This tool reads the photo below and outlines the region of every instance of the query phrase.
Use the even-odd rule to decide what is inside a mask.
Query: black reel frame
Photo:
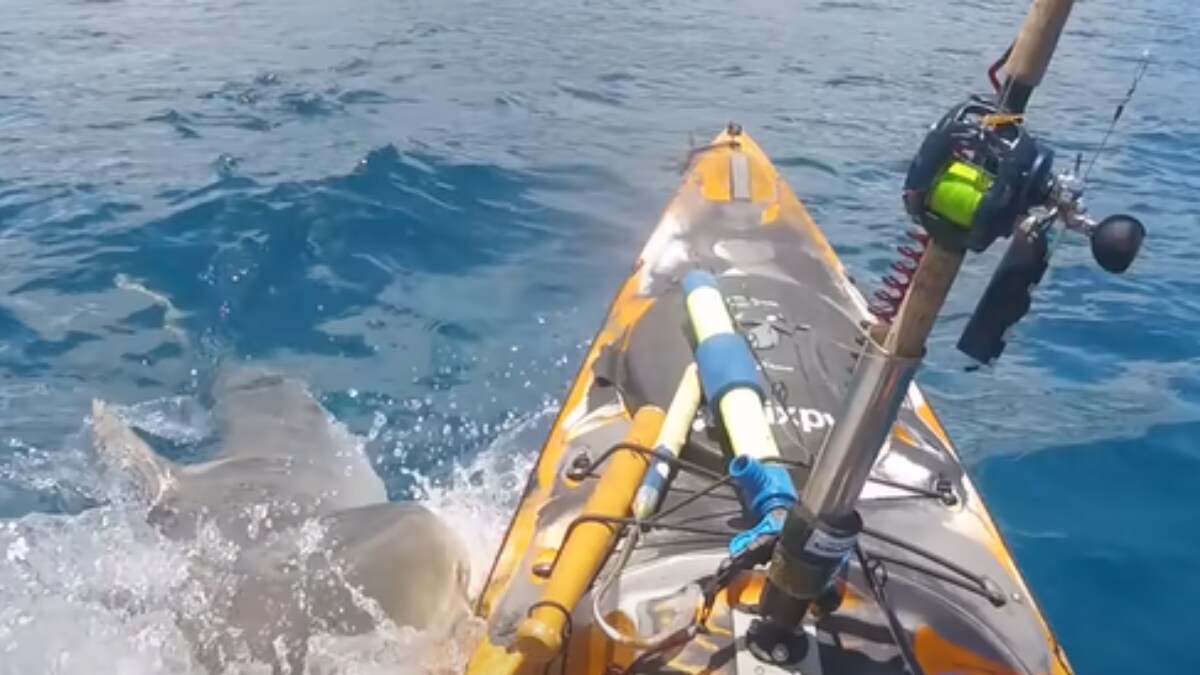
[[[1075,172],[1053,173],[1054,150],[1042,145],[1025,127],[1021,116],[1006,112],[994,102],[976,95],[951,109],[927,134],[909,168],[902,197],[907,212],[938,244],[952,249],[982,252],[999,238],[1013,238],[958,341],[957,349],[981,364],[991,364],[1003,353],[1011,328],[1027,314],[1032,304],[1032,292],[1046,274],[1052,249],[1050,242],[1057,221],[1066,229],[1083,233],[1090,238],[1093,256],[1099,266],[1115,275],[1126,271],[1139,253],[1146,228],[1133,216],[1117,214],[1096,222],[1087,213],[1082,201],[1083,187]],[[954,161],[965,162],[988,174],[993,182],[981,198],[967,227],[956,223],[930,209],[930,191],[947,167]]]

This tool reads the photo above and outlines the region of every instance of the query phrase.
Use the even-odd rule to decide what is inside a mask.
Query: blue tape
[[[641,487],[647,490],[652,490],[655,494],[660,493],[666,482],[666,478],[662,474],[657,471],[658,466],[657,464],[650,467],[647,471]]]
[[[700,288],[706,287],[719,288],[716,278],[711,273],[701,270],[690,270],[684,277],[682,284],[685,296],[689,295],[694,291]]]
[[[655,446],[653,455],[654,459],[651,465],[647,470],[643,478],[642,487],[646,487],[657,491],[661,491],[667,479],[657,469],[661,466],[667,466],[669,471],[671,467],[670,460],[674,459],[675,455],[664,445]]]
[[[659,445],[654,448],[654,460],[647,470],[633,500],[633,509],[635,517],[646,517],[656,509],[666,488],[673,467],[669,461],[676,455],[664,445]]]
[[[700,343],[695,350],[695,358],[702,387],[706,399],[714,414],[719,418],[719,403],[724,394],[734,388],[747,387],[756,392],[761,400],[764,396],[764,390],[761,384],[754,358],[744,337],[739,334],[723,334],[712,336]]]
[[[738,488],[746,505],[755,517],[761,519],[777,509],[789,509],[798,502],[798,497],[791,477],[786,468],[778,464],[765,464],[753,458],[743,455],[733,459],[729,466],[729,474]]]

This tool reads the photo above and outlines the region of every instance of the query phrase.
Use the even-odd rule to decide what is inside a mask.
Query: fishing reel
[[[948,112],[928,133],[911,164],[905,181],[903,195],[906,212],[939,244],[950,249],[983,252],[998,238],[1010,236],[1018,219],[1034,205],[1047,202],[1053,187],[1051,172],[1053,151],[1043,146],[1023,125],[1021,116],[1002,111],[992,102],[973,96]]]
[[[1145,235],[1145,227],[1130,215],[1112,215],[1098,222],[1089,216],[1083,204],[1078,162],[1075,171],[1054,175],[1054,151],[1040,143],[1024,126],[1022,116],[1006,112],[990,101],[974,96],[948,112],[927,135],[910,166],[902,194],[907,212],[937,243],[949,249],[982,252],[999,238],[1013,238],[959,340],[957,349],[979,362],[989,364],[1002,354],[1010,328],[1030,310],[1032,289],[1041,281],[1048,266],[1057,222],[1090,238],[1094,258],[1103,269],[1118,275],[1126,270],[1137,256]]]

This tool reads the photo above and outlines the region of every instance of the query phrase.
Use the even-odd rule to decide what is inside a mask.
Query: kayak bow
[[[757,487],[770,482],[777,498],[791,488],[773,480],[734,480],[731,467],[774,469],[800,489],[845,399],[854,371],[863,368],[869,309],[808,212],[754,140],[734,124],[693,155],[691,166],[608,311],[537,461],[476,608],[489,627],[466,669],[472,675],[515,673],[606,674],[628,672],[699,673],[903,673],[909,658],[925,673],[1070,673],[1070,668],[999,532],[930,406],[914,382],[903,389],[899,412],[856,505],[864,525],[837,576],[803,626],[812,647],[790,665],[770,665],[755,658],[746,639],[763,587],[775,528],[751,509]],[[706,271],[749,355],[737,356],[735,343],[700,348],[722,329],[697,314],[684,288],[685,276]],[[704,386],[704,399],[683,445],[661,449],[664,411],[685,407],[693,368]],[[759,414],[777,454],[735,455],[729,426]],[[631,508],[653,462],[675,467],[669,481],[658,482],[661,500],[655,511]],[[714,405],[713,396],[741,388],[762,406],[757,413],[735,413],[741,403]],[[639,641],[613,639],[614,629],[627,636],[656,636]],[[744,371],[744,358],[753,359],[752,375]],[[710,353],[728,352],[710,366]]]

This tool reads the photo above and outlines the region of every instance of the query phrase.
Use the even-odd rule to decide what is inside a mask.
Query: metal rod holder
[[[811,606],[828,591],[830,581],[853,549],[863,523],[855,507],[908,391],[922,358],[901,358],[885,348],[886,327],[880,325],[864,331],[862,347],[847,396],[843,414],[823,443],[798,503],[788,513],[773,552],[760,605],[761,620],[754,621],[746,635],[748,647],[758,660],[779,665],[798,663],[810,647],[798,628]]]
[[[840,519],[854,510],[871,471],[888,436],[914,376],[921,363],[921,358],[903,358],[888,352],[882,343],[878,330],[867,330],[864,335],[865,341],[845,403],[844,411],[822,445],[801,495],[801,501],[808,510],[820,519]]]

